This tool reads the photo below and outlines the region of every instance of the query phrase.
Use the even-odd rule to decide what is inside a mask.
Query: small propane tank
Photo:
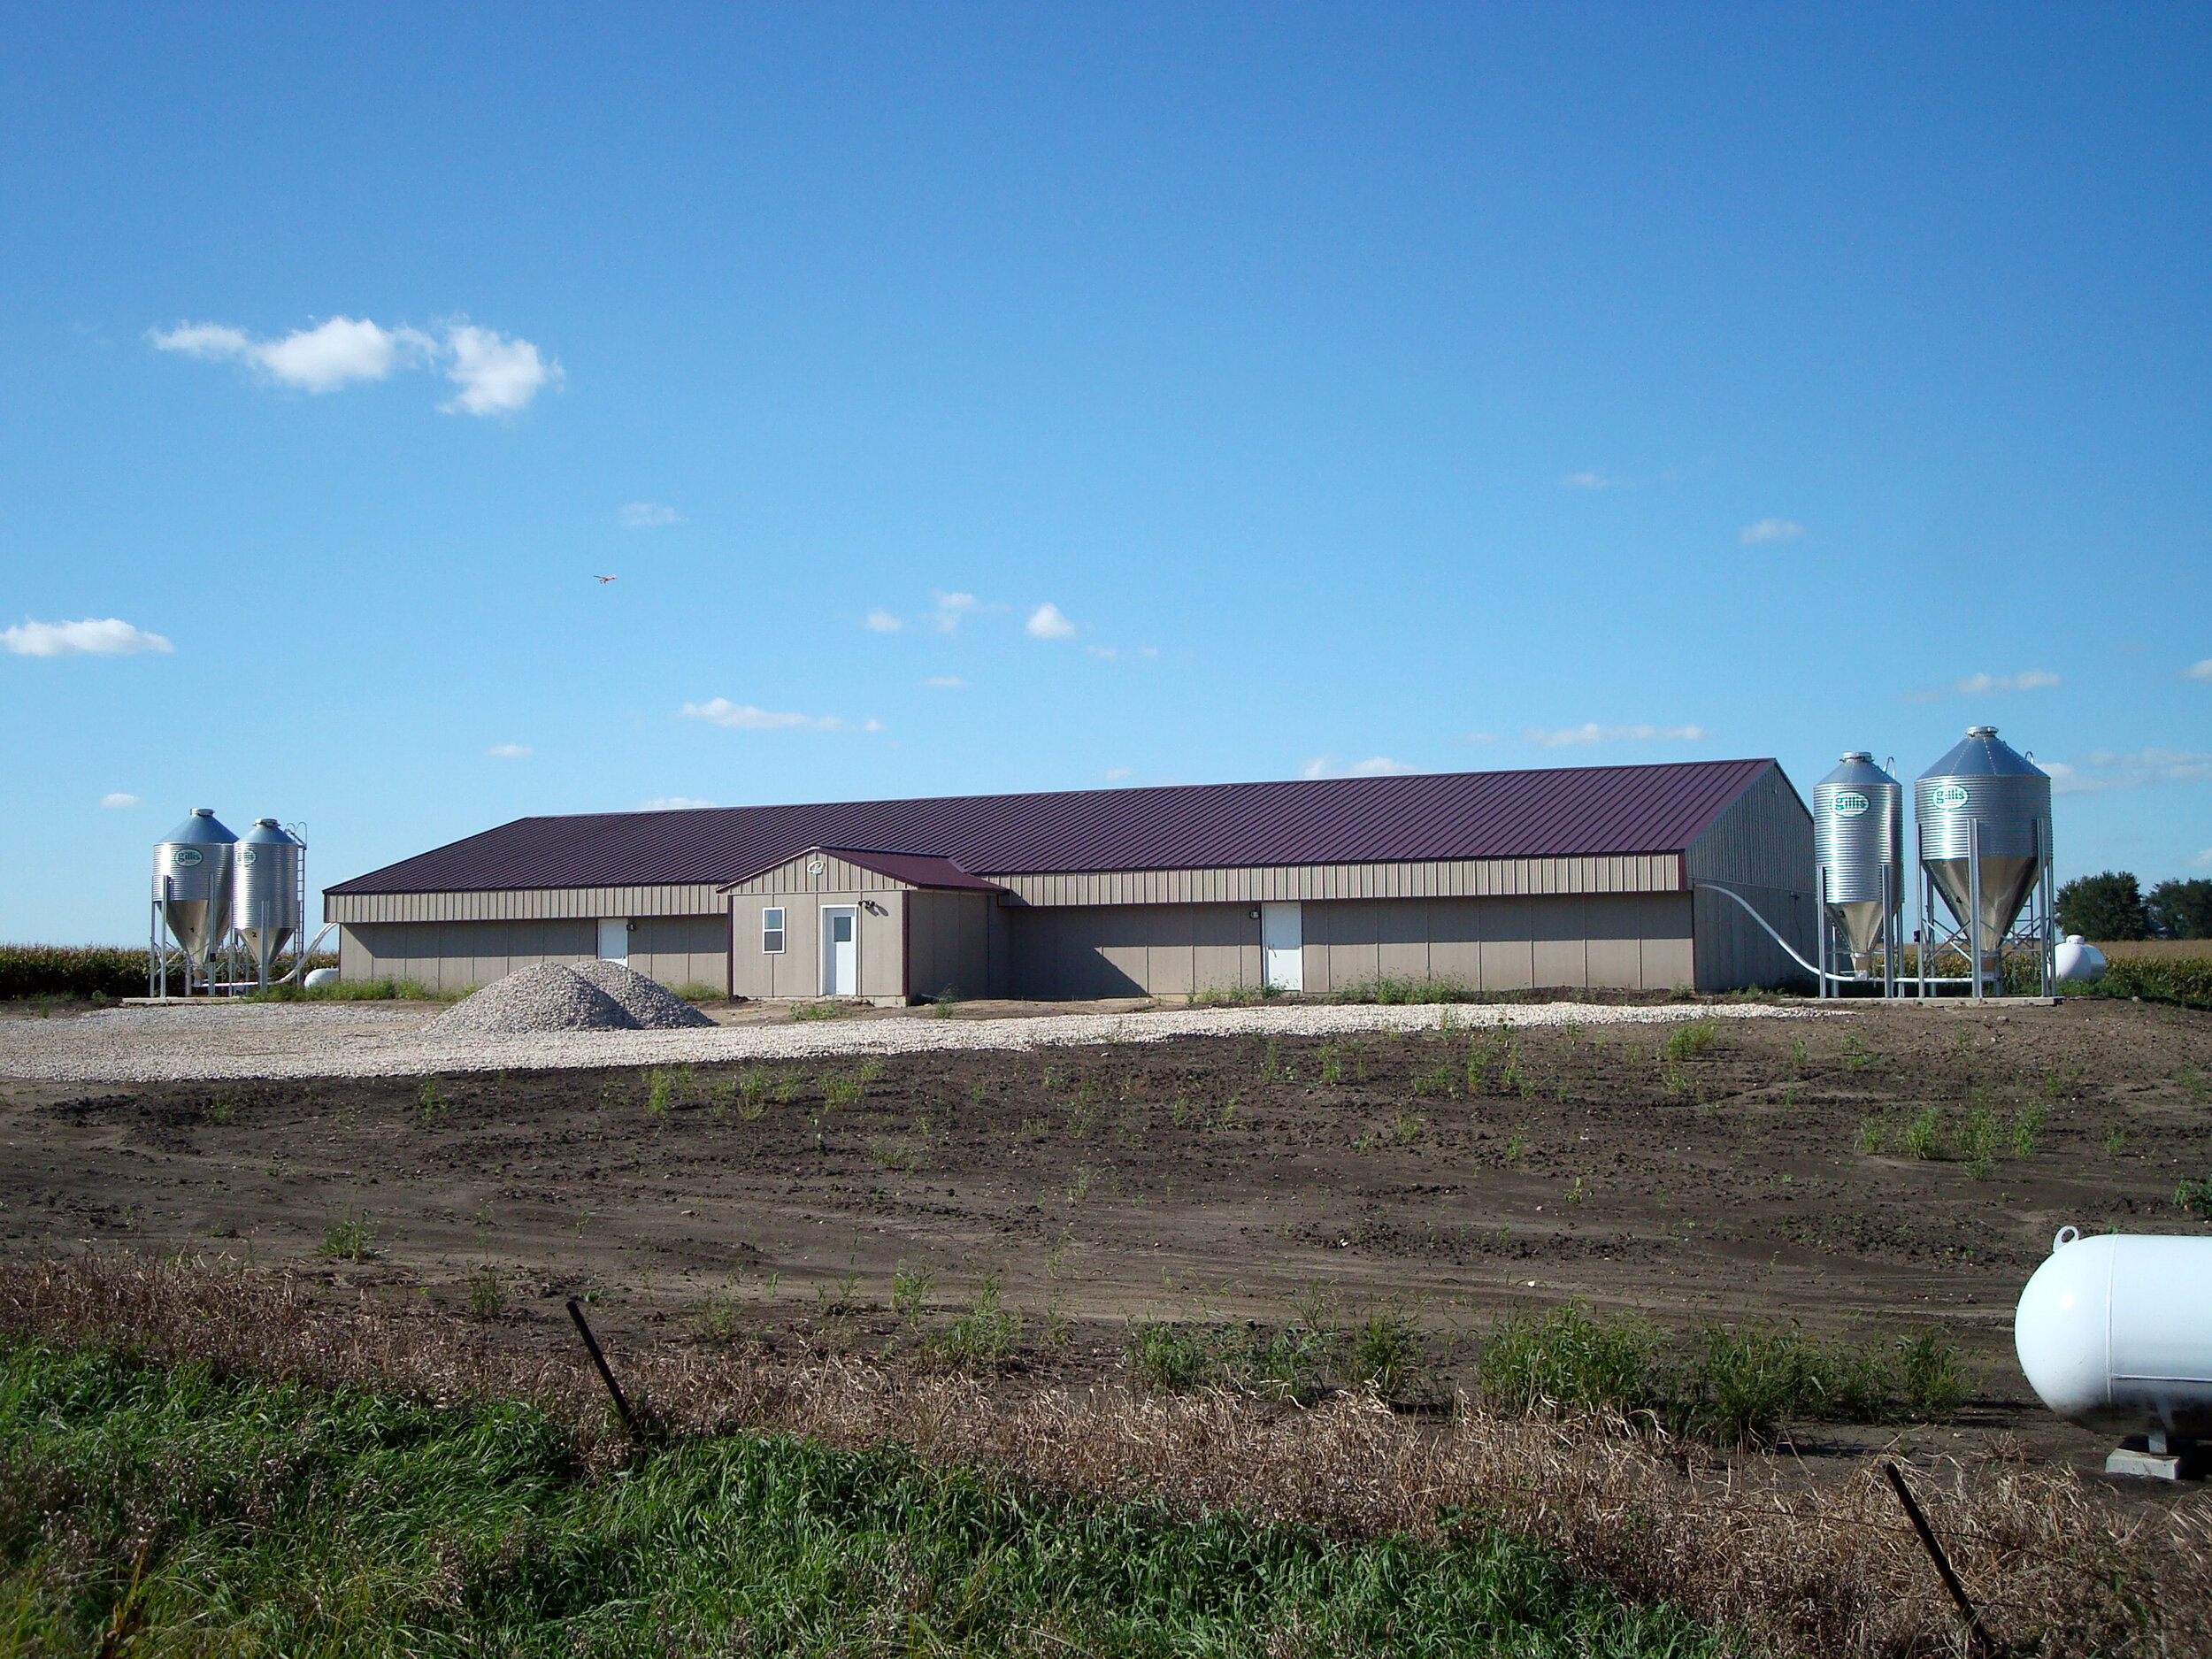
[[[338,983],[340,976],[339,970],[328,966],[311,970],[303,977],[303,985],[306,989],[318,989]]]
[[[2070,934],[2057,946],[2055,952],[2055,971],[2058,980],[2093,984],[2103,976],[2108,967],[2108,960],[2103,953],[2078,934]]]
[[[2212,1238],[2109,1234],[2085,1237],[2070,1225],[2057,1233],[2052,1254],[2030,1279],[2016,1306],[2016,1350],[2027,1379],[2047,1408],[2067,1421],[2124,1434],[2163,1434],[2192,1440],[2212,1438]]]

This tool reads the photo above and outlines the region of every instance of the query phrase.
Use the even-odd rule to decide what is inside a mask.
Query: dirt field
[[[1395,1300],[1432,1327],[1446,1379],[1466,1356],[1450,1341],[1509,1306],[1579,1299],[1680,1327],[1749,1317],[1792,1317],[1821,1333],[1874,1334],[1940,1320],[1985,1366],[1982,1397],[1960,1434],[2018,1432],[2037,1452],[2091,1471],[2106,1448],[2035,1408],[2009,1356],[2011,1307],[2057,1228],[2201,1231],[2173,1199],[2179,1179],[2212,1175],[2212,1015],[2094,1001],[1978,1012],[1958,1007],[1860,1011],[1825,1020],[1717,1021],[1701,1051],[1663,1025],[1489,1031],[1471,1007],[1466,1031],[1345,1039],[1195,1039],[1031,1052],[960,1051],[780,1065],[130,1086],[0,1082],[0,1250],[242,1252],[316,1274],[332,1296],[468,1302],[470,1275],[495,1271],[513,1340],[565,1341],[563,1295],[588,1294],[617,1341],[750,1337],[882,1351],[916,1340],[890,1310],[895,1269],[930,1271],[922,1328],[965,1307],[987,1278],[1025,1318],[1030,1366],[1071,1375],[1115,1366],[1129,1319],[1280,1321],[1317,1285],[1356,1305]],[[365,1260],[331,1260],[318,1249],[364,1241]]]

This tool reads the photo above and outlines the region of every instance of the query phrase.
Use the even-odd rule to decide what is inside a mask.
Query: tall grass
[[[2190,956],[2114,956],[2103,978],[2086,987],[2066,984],[2061,987],[2067,995],[2095,995],[2174,1003],[2193,1008],[2212,1008],[2212,954]]]
[[[98,946],[73,947],[31,944],[0,944],[0,1000],[41,997],[97,1000],[145,995],[149,986],[149,956],[143,948]],[[324,952],[310,958],[310,966],[336,966],[336,956]]]
[[[340,981],[311,988],[294,983],[272,987],[269,990],[249,993],[245,1000],[256,1002],[305,1002],[407,1001],[454,1002],[468,995],[476,987],[437,990],[417,979],[385,976],[375,979]]]
[[[1671,1347],[1658,1329],[1633,1317],[1601,1319],[1570,1303],[1540,1314],[1511,1315],[1501,1321],[1479,1352],[1477,1373],[1486,1405],[1498,1411],[1603,1412],[1647,1420],[1674,1435],[1724,1446],[1770,1443],[1789,1421],[1885,1422],[1950,1419],[1971,1395],[1971,1379],[1955,1345],[1932,1329],[1855,1347],[1814,1340],[1792,1326],[1755,1322],[1710,1325],[1686,1347]]]
[[[441,1408],[361,1390],[325,1392],[19,1343],[0,1355],[0,1432],[9,1476],[0,1504],[0,1617],[25,1646],[88,1652],[119,1625],[134,1651],[382,1656],[438,1651],[557,1655],[749,1651],[1273,1655],[1279,1651],[1679,1655],[1718,1652],[1718,1643],[1678,1611],[1633,1608],[1522,1540],[1475,1518],[1440,1539],[1334,1539],[1299,1524],[1049,1494],[969,1469],[933,1467],[898,1448],[841,1449],[790,1436],[721,1436],[681,1442],[608,1479],[580,1464],[557,1422],[515,1402]]]
[[[1380,975],[1352,983],[1336,994],[1334,1000],[1343,1002],[1394,1005],[1416,1004],[1466,1003],[1486,1000],[1482,993],[1455,977],[1429,975],[1415,976]]]
[[[1619,1598],[1573,1636],[1583,1652],[1632,1653],[1657,1638],[1632,1610],[1667,1602],[1750,1651],[1899,1659],[1955,1648],[1955,1623],[1874,1463],[1809,1482],[1793,1465],[1750,1454],[1724,1462],[1617,1418],[1502,1415],[1465,1403],[1446,1418],[1409,1418],[1339,1394],[1302,1411],[1215,1391],[1141,1395],[749,1347],[610,1344],[633,1399],[649,1402],[691,1485],[662,1486],[611,1426],[603,1393],[563,1329],[501,1336],[481,1323],[353,1302],[326,1306],[265,1271],[119,1257],[0,1261],[0,1338],[75,1365],[60,1352],[88,1346],[134,1348],[164,1389],[262,1389],[273,1379],[345,1393],[350,1418],[280,1411],[276,1389],[225,1396],[252,1409],[188,1410],[172,1393],[151,1395],[165,1464],[231,1507],[181,1511],[163,1498],[134,1432],[107,1437],[119,1455],[88,1455],[108,1418],[93,1408],[137,1374],[112,1360],[32,1389],[0,1379],[0,1627],[21,1647],[90,1654],[150,1531],[149,1574],[221,1623],[209,1640],[150,1640],[127,1652],[378,1653],[393,1575],[439,1620],[481,1619],[472,1643],[428,1629],[411,1652],[554,1651],[531,1633],[503,1641],[493,1618],[549,1609],[569,1622],[559,1651],[695,1652],[743,1645],[726,1626],[712,1641],[680,1621],[728,1606],[741,1617],[780,1617],[773,1598],[701,1602],[697,1540],[716,1572],[755,1585],[754,1569],[713,1540],[732,1539],[824,1570],[808,1591],[818,1641],[792,1623],[764,1625],[755,1650],[884,1652],[929,1648],[950,1607],[943,1577],[895,1576],[903,1560],[972,1566],[972,1593],[1005,1616],[1003,1639],[965,1624],[946,1650],[1420,1651],[1420,1643],[1328,1621],[1384,1602],[1297,1601],[1271,1589],[1291,1580],[1215,1574],[1241,1599],[1213,1626],[1173,1624],[1174,1601],[1132,1600],[1153,1624],[1021,1624],[1057,1586],[1086,1617],[1098,1581],[1041,1564],[1034,1540],[1056,1536],[1063,1525],[1128,1529],[1132,1560],[1163,1567],[1164,1590],[1179,1583],[1147,1529],[1205,1522],[1256,1531],[1176,1535],[1294,1540],[1350,1571],[1396,1573],[1403,1563],[1475,1582],[1439,1550],[1485,1547],[1498,1528]],[[2041,1654],[2212,1652],[2212,1521],[2197,1505],[2119,1508],[2065,1469],[2004,1457],[1921,1461],[1914,1484],[1969,1592],[1988,1609],[1999,1641]],[[897,1556],[881,1533],[856,1526],[846,1537],[865,1594],[840,1599],[833,1560],[745,1532],[749,1503],[772,1504],[733,1434],[806,1438],[833,1477],[819,1506],[877,1478],[894,1453],[898,1501],[933,1526],[939,1477],[1028,1504],[1058,1504],[1051,1532],[963,1533],[984,1542],[974,1556]],[[419,1466],[480,1494],[477,1474],[520,1441],[528,1455],[462,1512],[409,1506],[436,1486],[382,1484]],[[1548,1652],[1563,1627],[1483,1625],[1490,1652]],[[360,1612],[328,1641],[298,1640],[293,1620]],[[1026,1601],[1002,1594],[995,1562],[1037,1573]],[[200,1551],[266,1550],[243,1558],[263,1576],[242,1580]],[[329,1547],[303,1553],[291,1521],[321,1527]],[[665,1609],[664,1640],[639,1636],[636,1621]]]
[[[1605,1416],[1719,1448],[1771,1444],[1789,1423],[1949,1421],[1968,1400],[1972,1381],[1955,1345],[1933,1329],[1879,1338],[1855,1346],[1814,1340],[1791,1326],[1763,1323],[1712,1325],[1678,1340],[1638,1317],[1601,1317],[1572,1303],[1539,1314],[1508,1314],[1477,1347],[1476,1378],[1483,1408],[1501,1417]],[[1431,1336],[1401,1310],[1383,1306],[1350,1319],[1338,1313],[1281,1328],[1141,1324],[1131,1329],[1124,1361],[1141,1386],[1172,1394],[1214,1389],[1311,1402],[1334,1385],[1403,1402],[1432,1395]]]

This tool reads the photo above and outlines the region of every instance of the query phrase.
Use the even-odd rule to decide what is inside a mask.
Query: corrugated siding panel
[[[569,919],[614,917],[695,916],[723,913],[727,901],[708,884],[636,887],[588,887],[465,892],[329,895],[325,902],[325,920],[344,923],[363,923]]]
[[[803,855],[736,885],[729,891],[750,895],[803,893],[898,892],[910,890],[911,885],[826,852],[816,858]],[[810,863],[818,861],[825,866],[820,874],[812,873]]]
[[[1778,766],[1739,796],[1686,851],[1689,879],[1719,881],[1749,901],[1805,957],[1812,955],[1814,934],[1814,859],[1811,816]],[[1724,897],[1700,893],[1694,906],[1696,987],[1703,992],[1782,984],[1803,979],[1805,975],[1741,910]]]
[[[1675,891],[1680,887],[1679,858],[1673,854],[1606,857],[1133,872],[1035,875],[989,874],[1027,906],[1049,908],[1141,904],[1248,903],[1282,901],[1418,898]]]
[[[1527,895],[1554,893],[1672,891],[1681,885],[1680,858],[1663,854],[1563,859],[1491,860],[991,876],[1029,906],[1221,903],[1344,899]],[[334,895],[326,901],[326,919],[345,923],[524,920],[718,914],[726,910],[728,896],[704,884],[655,887],[555,888],[476,892]],[[908,884],[827,855],[822,876],[809,874],[804,858],[795,858],[733,889],[748,896],[776,893],[904,891]],[[1766,828],[1741,824],[1733,809],[1697,845],[1718,879],[1721,867],[1738,872],[1763,854],[1778,871],[1792,863],[1788,849],[1761,842]],[[1802,819],[1801,834],[1809,849],[1809,818]],[[1784,839],[1799,833],[1784,824]]]
[[[1662,989],[1688,983],[1691,969],[1691,901],[1669,890],[1617,896],[1572,895],[1429,898],[1417,895],[1348,901],[1302,900],[1308,991],[1338,991],[1378,975],[1453,978],[1489,991],[1548,986]],[[1261,969],[1259,924],[1247,904],[1042,906],[1003,912],[1012,936],[1012,995],[1048,999],[1142,994],[1166,995],[1256,983]]]

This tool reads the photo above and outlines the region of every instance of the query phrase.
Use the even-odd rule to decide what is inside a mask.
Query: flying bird
[[[617,575],[595,575],[595,580],[602,584],[612,582],[618,580]]]

